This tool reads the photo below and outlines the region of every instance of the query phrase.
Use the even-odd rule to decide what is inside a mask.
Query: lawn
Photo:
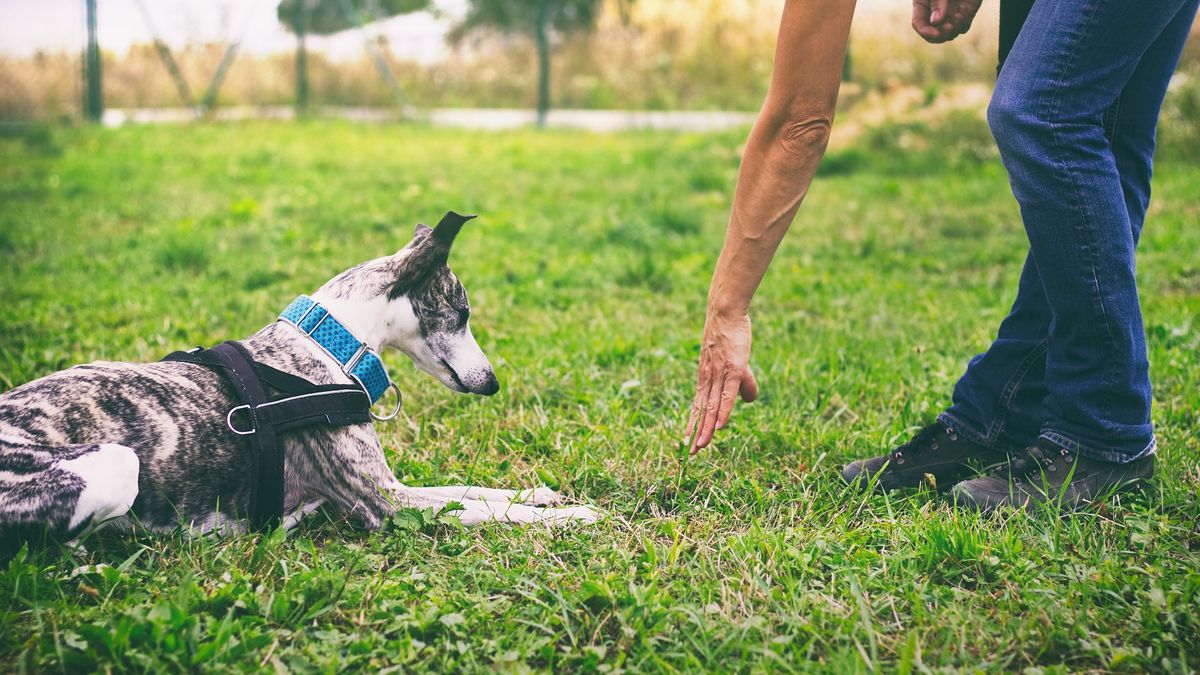
[[[434,222],[446,209],[479,213],[460,236],[450,262],[471,295],[474,332],[498,371],[502,392],[488,399],[455,395],[393,353],[386,359],[407,400],[401,417],[377,426],[395,472],[406,484],[551,485],[605,511],[599,524],[562,529],[400,522],[373,534],[320,514],[292,533],[219,539],[101,533],[85,540],[86,550],[26,551],[0,565],[0,670],[496,670],[666,671],[915,670],[951,668],[1185,671],[1200,668],[1200,261],[1200,166],[1162,162],[1139,264],[1155,391],[1161,474],[1143,494],[1119,496],[1071,519],[1044,513],[983,518],[954,511],[932,490],[861,496],[842,489],[835,471],[850,458],[881,453],[940,411],[967,358],[984,347],[1012,299],[1025,239],[1000,165],[988,154],[934,146],[905,157],[862,149],[829,158],[752,310],[761,401],[741,408],[714,447],[689,460],[679,443],[694,376],[708,277],[719,247],[744,135],[481,133],[315,121],[42,132],[0,141],[0,391],[76,363],[100,359],[155,360],[171,350],[246,336],[268,322],[290,301],[346,267],[400,248],[417,221]]]

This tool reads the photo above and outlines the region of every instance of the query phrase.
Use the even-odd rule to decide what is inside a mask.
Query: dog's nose
[[[481,386],[476,389],[475,393],[486,396],[491,396],[495,394],[499,391],[499,384],[494,372],[489,372],[486,379]]]

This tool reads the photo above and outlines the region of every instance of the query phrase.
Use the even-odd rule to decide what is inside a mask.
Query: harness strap
[[[341,426],[370,422],[370,417],[364,408],[365,394],[360,390],[340,389],[298,395],[261,404],[257,406],[240,406],[233,411],[241,409],[251,413],[251,423],[256,426],[243,427],[237,414],[229,416],[236,426],[235,433],[253,433],[261,423],[274,426],[280,431],[288,431],[318,424]]]
[[[251,415],[255,422],[254,431],[250,439],[255,451],[251,465],[252,469],[250,518],[253,526],[257,528],[272,527],[278,523],[283,511],[283,488],[284,468],[282,451],[273,424],[259,422],[257,411],[260,406],[270,401],[251,364],[251,357],[238,342],[227,341],[216,346],[212,350],[225,366],[230,379],[245,405],[249,405]]]
[[[249,516],[253,526],[260,529],[277,526],[283,515],[284,481],[284,456],[278,434],[316,425],[345,426],[370,422],[370,397],[359,385],[316,385],[302,378],[255,361],[243,345],[235,341],[227,341],[210,349],[171,353],[162,360],[185,362],[221,370],[233,386],[240,403],[229,411],[226,420],[231,433],[250,437],[252,449]],[[267,387],[286,394],[279,397],[271,396]]]

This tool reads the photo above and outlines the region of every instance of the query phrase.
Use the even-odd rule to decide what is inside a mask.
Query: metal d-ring
[[[250,405],[240,405],[230,409],[227,415],[226,421],[229,429],[234,433],[238,435],[252,435],[258,430],[254,427],[247,431],[240,430],[234,426],[233,419],[234,414],[241,410],[245,410],[251,413],[251,419],[253,423],[253,413]]]
[[[386,416],[377,416],[371,409],[370,413],[371,417],[377,421],[388,421],[396,417],[399,413],[401,409],[403,401],[401,392],[398,386],[392,381],[389,385],[389,389],[395,392],[397,400],[396,406],[390,414]]]

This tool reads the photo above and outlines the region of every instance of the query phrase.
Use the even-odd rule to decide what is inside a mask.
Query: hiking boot
[[[1075,510],[1112,492],[1133,486],[1153,476],[1155,459],[1153,454],[1130,463],[1122,464],[1100,461],[1083,457],[1048,440],[1039,438],[1035,445],[1029,447],[1007,467],[1002,467],[990,475],[959,483],[951,492],[954,504],[988,513],[1004,505],[1031,510],[1043,502],[1055,502],[1061,510]]]
[[[945,489],[991,465],[1007,462],[1009,456],[1005,452],[991,449],[967,440],[939,421],[924,427],[910,440],[886,455],[852,462],[840,472],[844,480],[853,487],[866,488],[874,483],[876,489],[887,490],[920,486],[926,474],[933,475],[935,487]]]

